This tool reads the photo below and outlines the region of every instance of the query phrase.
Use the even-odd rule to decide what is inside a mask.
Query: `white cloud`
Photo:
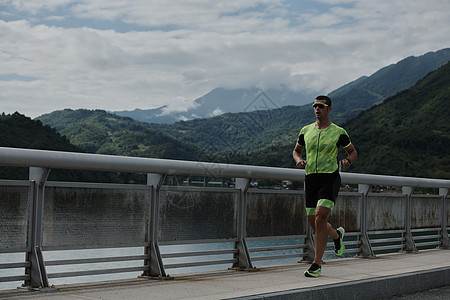
[[[0,75],[15,75],[16,80],[0,80],[0,111],[10,112],[18,111],[32,117],[55,110],[67,108],[80,108],[118,110],[146,109],[168,105],[167,110],[182,111],[193,105],[192,101],[217,87],[237,88],[255,86],[267,88],[284,85],[293,90],[306,90],[326,93],[363,75],[369,75],[380,68],[411,55],[420,55],[448,47],[448,35],[450,2],[445,0],[420,1],[416,0],[341,1],[323,0],[317,10],[303,9],[297,3],[279,0],[225,1],[202,0],[168,1],[79,0],[75,1],[26,0],[18,1],[0,0],[0,8],[6,8],[0,16]],[[19,78],[37,78],[25,82]]]
[[[226,113],[219,108],[217,108],[213,110],[210,114],[211,117],[222,115],[224,113]]]

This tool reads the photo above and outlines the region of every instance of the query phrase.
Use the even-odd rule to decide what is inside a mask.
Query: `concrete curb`
[[[270,293],[228,299],[243,299],[247,300],[254,299],[340,299],[380,299],[417,292],[450,285],[450,267],[407,273],[399,275],[387,276],[378,278],[362,280],[338,284],[333,284],[317,287],[289,290],[281,292]]]

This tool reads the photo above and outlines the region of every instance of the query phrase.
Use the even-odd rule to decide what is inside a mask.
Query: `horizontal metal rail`
[[[401,237],[397,238],[389,238],[371,239],[371,243],[373,244],[388,243],[398,242],[402,242],[406,239],[404,237]]]
[[[22,253],[29,252],[31,249],[31,247],[25,247],[27,248],[0,248],[0,253],[19,253],[24,252]],[[0,246],[1,247],[1,244]]]
[[[400,249],[400,250],[404,248],[404,245],[402,244],[397,244],[399,245],[395,245],[379,246],[372,246],[372,249],[374,252],[377,251],[387,250]]]
[[[432,239],[437,239],[441,237],[440,235],[422,235],[420,236],[413,236],[415,242],[416,241]]]
[[[361,241],[360,240],[356,240],[354,241],[346,241],[345,240],[344,245],[349,246],[357,246],[361,244]]]
[[[171,253],[161,254],[162,259],[163,258],[169,258],[190,257],[201,256],[214,255],[233,254],[238,253],[237,249],[230,249],[228,250],[213,250],[205,251],[191,252],[187,252]]]
[[[437,246],[443,244],[439,241],[433,241],[431,242],[421,242],[420,244],[420,242],[415,245],[419,247],[433,246]]]
[[[257,247],[249,247],[249,252],[254,252],[271,251],[288,250],[299,249],[303,249],[308,247],[305,245],[287,245],[285,246],[275,246]]]
[[[228,264],[232,264],[237,262],[237,259],[228,259],[226,260],[218,260],[204,261],[185,263],[184,263],[164,264],[164,267],[168,269],[178,268],[191,267],[205,266],[212,265]]]
[[[410,230],[412,231],[410,232],[415,233],[432,232],[439,232],[443,229],[439,228],[415,228]]]
[[[262,237],[247,237],[246,240],[249,241],[258,241],[275,240],[282,240],[299,239],[303,239],[307,237],[306,235],[288,235],[286,236],[280,236]]]
[[[345,248],[345,254],[349,254],[352,253],[356,254],[361,253],[361,249],[359,248]],[[327,250],[323,253],[325,254],[330,255],[335,255],[335,254],[334,250]]]
[[[0,147],[0,165],[6,166],[34,167],[68,169],[122,172],[153,173],[172,175],[182,175],[205,176],[233,178],[243,178],[283,180],[303,181],[305,177],[305,171],[298,169],[229,164],[161,159],[92,154],[42,150]],[[341,173],[342,183],[351,184],[362,184],[417,187],[440,188],[450,189],[450,180],[406,177],[349,173]]]
[[[136,267],[120,268],[106,269],[96,270],[80,271],[66,272],[54,273],[50,273],[48,274],[48,278],[53,278],[74,277],[80,276],[97,275],[109,274],[120,273],[124,273],[142,271],[146,270],[149,267],[143,266],[141,267]]]
[[[130,256],[110,257],[88,258],[84,259],[59,260],[45,261],[46,266],[66,265],[81,264],[97,263],[114,262],[131,261],[136,260],[142,260],[151,258],[147,255],[138,255],[134,256]]]
[[[63,246],[65,247],[57,246],[49,246],[43,245],[42,248],[45,251],[61,251],[72,250],[101,249],[111,249],[111,245],[101,246],[96,245],[95,247],[87,247],[87,245],[69,246]],[[141,242],[137,243],[132,243],[125,245],[115,245],[114,248],[119,248],[140,247],[144,247],[148,244],[144,242]]]
[[[344,241],[344,245],[347,246],[353,246],[361,244],[361,241],[357,240],[352,240],[354,241]],[[334,242],[327,242],[327,245],[325,246],[329,247],[334,246]]]
[[[382,231],[379,230],[375,231],[369,231],[366,233],[370,236],[371,235],[383,235],[398,234],[402,234],[406,231],[402,230],[390,230]],[[346,234],[347,236],[347,233]]]
[[[256,261],[271,260],[285,259],[292,258],[302,258],[306,256],[306,254],[286,254],[282,255],[274,255],[262,256],[252,257],[252,261]]]
[[[17,276],[14,276],[0,277],[0,282],[7,282],[22,281],[29,280],[30,278],[30,276],[28,275],[21,275]]]
[[[158,243],[162,246],[185,245],[194,244],[203,244],[222,243],[230,243],[235,242],[238,240],[236,239],[205,239],[203,240],[185,240],[165,241],[161,241]]]
[[[0,264],[0,269],[9,269],[18,268],[29,267],[31,265],[30,262],[21,262],[19,263],[10,263]]]

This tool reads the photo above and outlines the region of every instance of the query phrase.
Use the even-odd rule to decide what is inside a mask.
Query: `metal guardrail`
[[[304,192],[298,191],[250,189],[250,179],[262,179],[304,181],[304,170],[294,169],[157,159],[9,148],[0,148],[0,166],[26,167],[30,169],[28,181],[0,180],[0,213],[3,217],[0,253],[26,252],[25,262],[0,263],[0,269],[25,269],[25,275],[0,277],[0,282],[23,280],[27,288],[50,288],[49,279],[57,278],[140,271],[143,276],[167,278],[166,269],[227,264],[238,270],[254,270],[254,262],[296,257],[309,261],[313,258],[313,237],[304,212]],[[450,180],[342,173],[342,184],[358,184],[358,192],[341,192],[331,219],[334,223],[343,223],[347,230],[345,244],[348,252],[363,257],[374,257],[378,252],[399,250],[416,251],[424,247],[449,247],[448,222],[450,214],[447,200]],[[52,168],[102,171],[147,173],[147,185],[58,182],[46,181]],[[106,257],[44,259],[44,253],[56,250],[97,249],[101,254],[103,248],[143,247],[143,254]],[[176,187],[163,185],[166,175],[185,175],[235,179],[235,187]],[[226,249],[183,250],[164,253],[163,247],[173,245],[228,244]],[[55,267],[102,263],[111,265],[97,269],[69,271],[48,271]],[[402,193],[376,194],[370,192],[371,185],[402,186]],[[414,187],[439,189],[435,195],[413,195]],[[283,240],[283,244],[257,244],[267,240]],[[130,266],[113,267],[116,262],[129,262]],[[186,258],[200,258],[194,262]]]
[[[0,147],[0,165],[7,166],[13,166],[68,169],[85,170],[148,173],[171,175],[189,175],[234,178],[272,179],[300,181],[304,180],[305,175],[304,170],[256,166],[201,162],[147,158],[91,154],[67,152],[12,148]],[[348,173],[342,173],[342,182],[349,184],[360,184],[439,188],[450,189],[450,180],[405,177]]]

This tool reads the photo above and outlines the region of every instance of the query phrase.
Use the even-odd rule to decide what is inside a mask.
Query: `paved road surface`
[[[390,299],[395,300],[424,300],[422,299],[431,300],[446,300],[450,299],[450,286],[446,286],[446,287],[429,290],[400,296],[393,297]]]

